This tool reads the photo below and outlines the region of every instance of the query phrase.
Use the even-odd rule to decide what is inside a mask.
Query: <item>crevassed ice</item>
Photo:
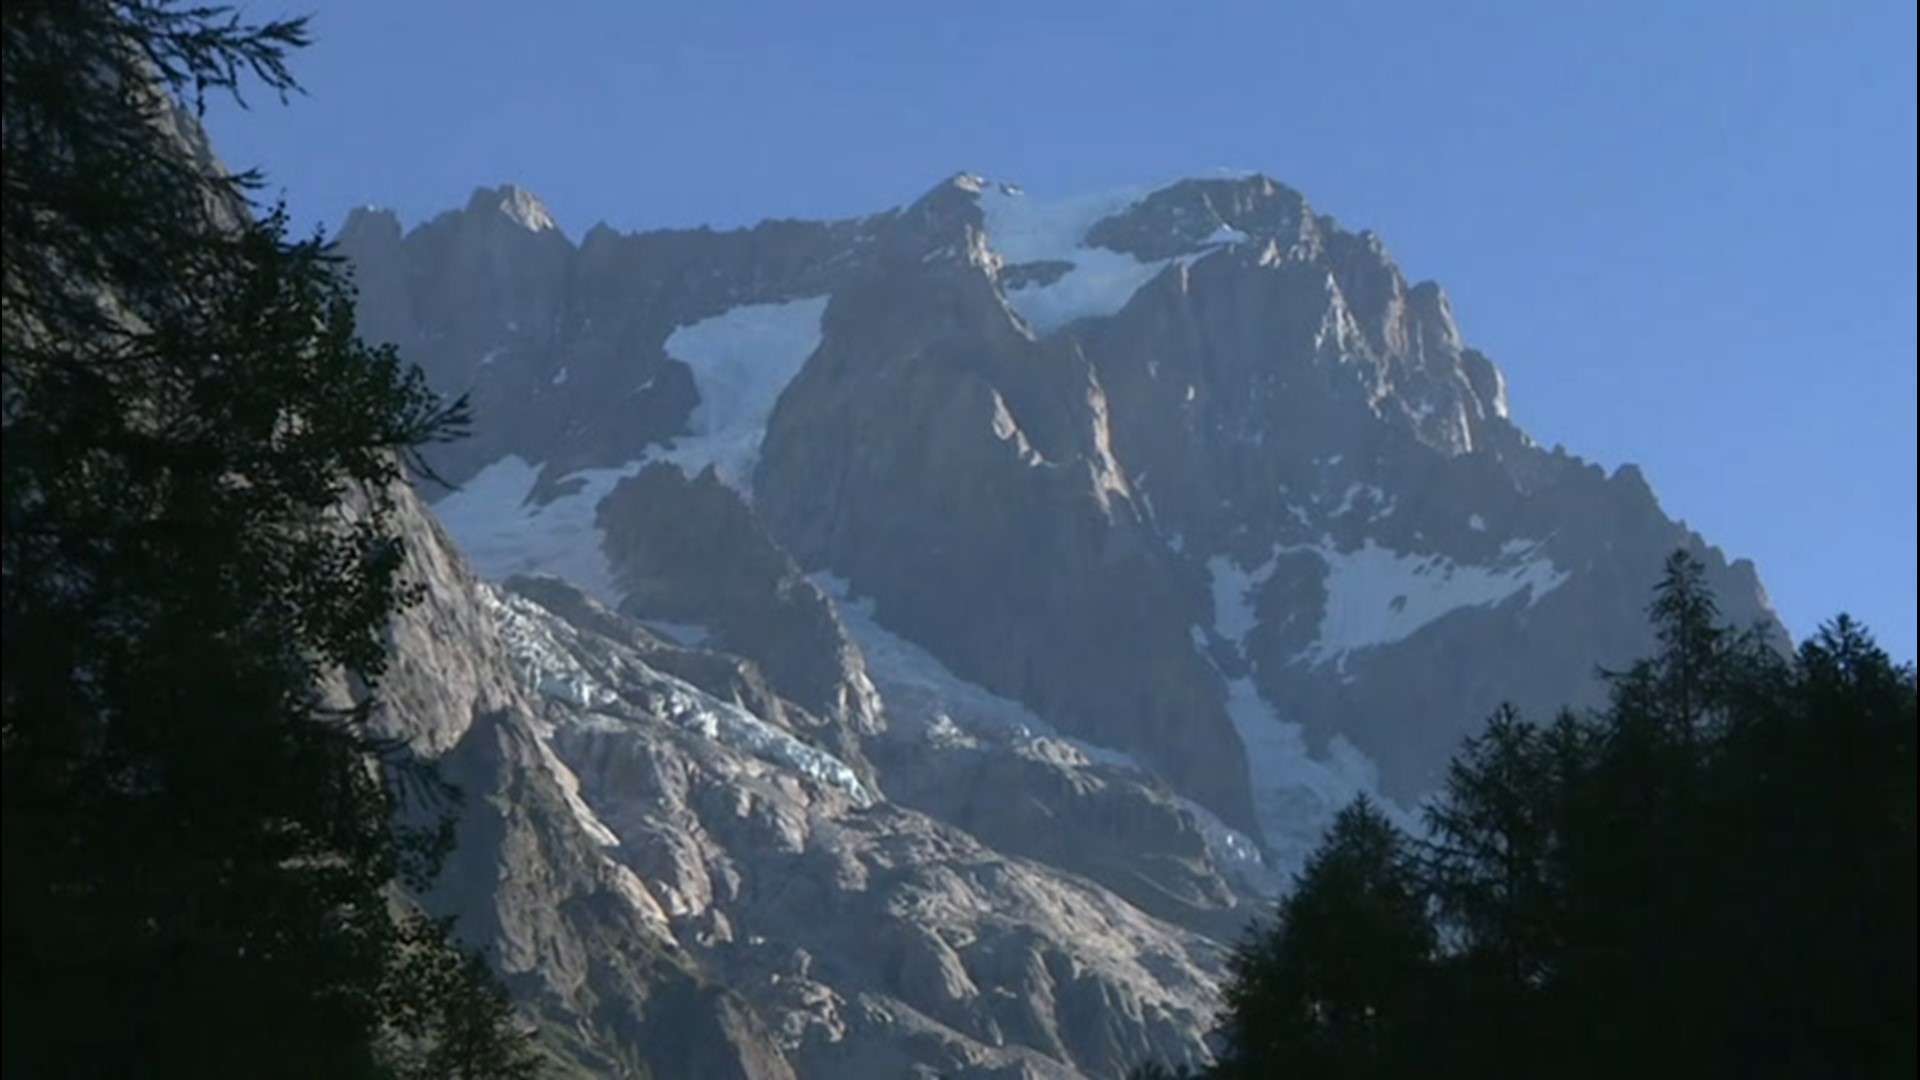
[[[636,664],[642,673],[656,684],[650,688],[663,696],[666,718],[704,734],[726,746],[809,777],[819,783],[843,791],[858,807],[872,807],[875,799],[851,768],[835,756],[805,743],[789,733],[762,720],[739,705],[717,699],[683,681],[642,664]]]
[[[813,747],[737,705],[720,700],[679,679],[633,659],[628,672],[657,696],[665,719],[737,751],[800,774],[845,793],[858,807],[869,807],[876,801],[854,771],[836,756]],[[586,710],[620,701],[620,694],[585,670],[563,643],[564,632],[555,632],[556,617],[530,601],[483,586],[514,668],[524,683],[542,695]]]
[[[494,618],[510,661],[521,680],[541,694],[583,707],[606,703],[617,697],[577,664],[542,625],[528,614],[524,601],[504,596],[493,585],[480,585],[482,602]],[[618,836],[602,822],[581,794],[577,775],[554,753],[546,738],[552,733],[543,726],[539,748],[540,761],[561,791],[564,801],[584,832],[595,842],[606,847],[619,846]]]
[[[482,597],[495,622],[511,663],[523,684],[542,696],[581,708],[592,708],[614,703],[620,696],[586,670],[560,642],[548,624],[550,614],[523,598],[504,593],[495,586],[482,584]]]
[[[1151,770],[1130,754],[1064,735],[1025,706],[957,676],[943,662],[919,646],[885,629],[875,620],[871,600],[852,600],[847,582],[822,572],[811,579],[837,603],[847,629],[866,658],[868,673],[882,693],[895,727],[918,727],[931,741],[952,745],[977,745],[979,741],[1048,742],[1070,749],[1089,762],[1151,774]],[[1189,798],[1178,798],[1200,831],[1215,865],[1226,875],[1257,895],[1275,895],[1282,880],[1269,866],[1256,843]]]
[[[602,548],[604,537],[596,522],[597,505],[621,480],[639,471],[640,461],[616,468],[582,470],[562,479],[578,483],[577,489],[539,506],[526,503],[541,469],[511,453],[485,467],[465,484],[432,504],[432,509],[482,576],[496,580],[519,574],[548,574],[566,579],[609,605],[619,602],[613,574]]]
[[[674,330],[665,343],[666,354],[689,365],[700,401],[689,418],[690,434],[674,437],[671,447],[654,450],[650,457],[676,464],[691,476],[713,464],[722,480],[747,493],[768,420],[781,394],[821,343],[821,320],[829,300],[823,296],[776,303],[744,305]]]

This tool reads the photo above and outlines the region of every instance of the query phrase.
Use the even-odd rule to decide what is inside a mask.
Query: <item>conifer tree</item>
[[[1239,950],[1232,968],[1225,1025],[1227,1075],[1452,1075],[1593,1078],[1627,1075],[1907,1077],[1915,1072],[1915,677],[1844,616],[1785,658],[1757,636],[1720,625],[1699,563],[1682,552],[1669,561],[1649,610],[1657,647],[1650,658],[1614,675],[1606,709],[1537,728],[1505,708],[1457,756],[1412,860],[1360,856],[1380,849],[1379,832],[1346,820],[1325,841],[1273,926]],[[1432,946],[1425,961],[1397,967],[1406,984],[1391,989],[1360,974],[1384,970],[1367,957],[1409,956],[1407,926],[1339,882],[1393,879],[1392,896],[1431,898]],[[1325,1002],[1393,1002],[1356,1027]]]
[[[410,911],[397,887],[426,881],[446,843],[444,829],[397,827],[403,791],[433,792],[432,777],[367,729],[368,707],[326,708],[318,694],[322,676],[341,669],[375,690],[385,666],[387,620],[410,599],[392,501],[411,448],[456,432],[463,414],[432,396],[418,372],[354,338],[351,297],[322,243],[287,239],[284,212],[249,207],[254,178],[221,170],[184,109],[250,79],[281,95],[295,89],[285,57],[307,40],[301,20],[248,24],[228,11],[157,0],[21,0],[0,12],[4,124],[0,126],[1,470],[0,613],[7,644],[0,693],[0,796],[4,798],[4,1058],[9,1076],[525,1076],[532,1062],[484,968],[462,959],[443,928]]]
[[[1409,1075],[1422,976],[1435,944],[1425,896],[1414,873],[1403,833],[1364,797],[1342,811],[1282,905],[1276,923],[1245,942],[1231,959],[1225,1032],[1230,1050],[1216,1071],[1226,1078],[1283,1076],[1382,1077]]]

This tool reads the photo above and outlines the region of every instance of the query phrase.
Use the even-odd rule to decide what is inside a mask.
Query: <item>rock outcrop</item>
[[[1197,817],[1161,793],[1157,833],[1132,842],[1183,869],[1189,901],[1157,918],[1111,889],[1064,869],[1043,849],[1026,859],[882,794],[817,740],[818,716],[782,695],[753,660],[670,643],[556,579],[517,579],[506,589],[477,580],[421,505],[409,497],[401,505],[410,578],[426,586],[424,601],[398,618],[379,723],[432,758],[461,790],[458,848],[427,901],[491,954],[558,1054],[586,1075],[626,1076],[642,1061],[655,1077],[932,1076],[1062,1077],[1116,1075],[1144,1059],[1201,1061],[1219,968],[1219,945],[1193,928],[1243,902],[1214,866]],[[944,762],[948,749],[929,743],[900,777],[950,778],[941,793],[983,806],[1003,797],[994,768]],[[1020,797],[1024,806],[1073,805],[1075,777],[1093,766],[1062,743],[1055,783]],[[835,617],[791,634],[837,644],[846,671],[863,671],[861,652]],[[833,610],[811,581],[767,578],[768,600],[804,585],[824,612]],[[1006,761],[1039,753],[1032,739],[1002,742]],[[879,727],[878,698],[867,681],[875,740],[908,739]],[[1137,772],[1110,785],[1147,791],[1152,780]]]
[[[426,523],[417,531],[434,585],[428,607],[398,628],[393,713],[476,794],[456,874],[441,892],[585,1060],[655,1053],[664,1018],[701,1014],[689,1076],[1115,1075],[1143,1056],[1200,1061],[1220,954],[1349,798],[1365,790],[1405,808],[1433,788],[1452,748],[1503,700],[1537,714],[1596,699],[1595,666],[1624,664],[1649,646],[1642,609],[1665,554],[1683,546],[1703,557],[1727,618],[1777,629],[1755,572],[1668,517],[1637,469],[1604,470],[1532,439],[1516,424],[1498,367],[1468,344],[1440,287],[1406,280],[1377,235],[1345,229],[1266,176],[1220,177],[1054,203],[961,175],[904,207],[857,220],[568,238],[529,193],[501,187],[410,232],[380,212],[356,212],[340,238],[359,271],[364,329],[476,404],[476,437],[433,458],[459,490],[431,492],[436,516],[494,586],[474,583]]]
[[[1499,369],[1468,345],[1439,286],[1407,281],[1375,234],[1345,230],[1289,188],[1261,175],[1190,180],[1157,189],[1044,204],[1010,187],[960,175],[907,206],[859,220],[620,235],[600,226],[572,245],[525,192],[482,189],[468,206],[407,233],[378,213],[356,213],[341,240],[361,271],[368,330],[398,343],[446,389],[473,392],[480,434],[437,463],[464,488],[436,506],[487,573],[556,572],[619,606],[629,574],[660,612],[711,604],[733,641],[803,705],[850,760],[864,724],[857,687],[802,689],[792,676],[821,667],[746,638],[810,608],[791,587],[774,622],[724,597],[728,557],[647,514],[647,499],[683,500],[757,552],[754,575],[830,574],[875,603],[877,622],[928,649],[962,678],[1024,704],[1066,734],[1134,754],[1178,791],[1279,851],[1311,834],[1296,809],[1369,783],[1405,802],[1430,789],[1449,749],[1503,699],[1537,710],[1592,699],[1594,665],[1624,662],[1647,644],[1640,604],[1665,552],[1686,545],[1705,557],[1731,618],[1771,621],[1752,566],[1727,560],[1665,514],[1634,469],[1615,474],[1538,445],[1514,424]],[[648,461],[715,475],[680,487],[635,476]],[[740,508],[718,511],[715,481],[739,493]]]

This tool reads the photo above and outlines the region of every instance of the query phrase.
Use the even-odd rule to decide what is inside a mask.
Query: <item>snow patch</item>
[[[1361,794],[1369,797],[1404,828],[1411,824],[1412,815],[1376,791],[1373,762],[1343,737],[1336,736],[1325,759],[1311,754],[1302,725],[1283,720],[1258,693],[1250,678],[1226,680],[1228,714],[1245,749],[1256,818],[1272,857],[1272,865],[1288,874],[1299,873],[1337,814]]]
[[[1201,242],[1208,245],[1230,245],[1248,242],[1252,238],[1246,233],[1230,225],[1223,223]]]
[[[541,505],[527,502],[541,470],[516,455],[508,455],[487,466],[458,489],[433,502],[432,509],[482,576],[497,580],[519,574],[550,574],[567,580],[613,607],[619,600],[611,568],[602,549],[604,537],[596,522],[597,505],[620,481],[637,473],[642,463],[634,462],[621,467],[583,470],[560,479],[561,486],[572,490]]]
[[[1314,550],[1328,567],[1326,579],[1327,600],[1315,643],[1302,655],[1315,665],[1337,660],[1354,651],[1398,642],[1453,612],[1468,608],[1496,606],[1524,593],[1530,606],[1563,584],[1569,576],[1540,551],[1540,540],[1508,541],[1496,563],[1487,566],[1458,564],[1443,556],[1411,554],[1384,548],[1369,540],[1353,552],[1342,552],[1327,544],[1289,550]]]
[[[1007,301],[1037,335],[1048,334],[1078,319],[1111,315],[1121,310],[1137,291],[1178,258],[1144,262],[1124,253],[1084,245],[1085,234],[1096,222],[1128,209],[1153,189],[1136,187],[1041,202],[1006,184],[982,189],[977,197],[984,214],[988,244],[1010,265],[1053,260],[1071,264],[1072,269],[1049,283],[1007,290]]]
[[[1344,494],[1340,503],[1332,512],[1332,517],[1340,517],[1356,509],[1356,505],[1365,497],[1377,508],[1379,517],[1392,513],[1395,501],[1376,485],[1355,483],[1350,485]]]
[[[1367,756],[1342,736],[1334,737],[1324,758],[1311,754],[1302,725],[1284,720],[1261,696],[1250,677],[1227,678],[1222,671],[1228,715],[1244,748],[1255,814],[1275,868],[1298,873],[1339,810],[1364,793],[1405,828],[1414,824],[1413,816],[1377,791],[1377,769]],[[1222,555],[1209,560],[1215,612],[1214,634],[1239,649],[1256,622],[1251,595],[1273,573],[1281,547],[1267,562],[1249,572]],[[1195,625],[1191,633],[1197,651],[1211,662],[1206,631]]]
[[[1131,754],[1064,735],[1025,706],[957,676],[933,654],[880,626],[874,617],[872,600],[851,598],[849,584],[829,574],[815,574],[812,580],[835,601],[847,630],[866,658],[868,673],[880,691],[895,729],[913,731],[938,746],[976,747],[985,742],[1034,745],[1044,753],[1058,747],[1087,762],[1153,775],[1152,771]],[[1192,800],[1177,797],[1203,835],[1216,867],[1257,895],[1275,896],[1283,880],[1269,868],[1256,843]]]
[[[1270,558],[1265,564],[1251,571],[1242,569],[1232,558],[1214,555],[1208,562],[1213,594],[1214,628],[1221,637],[1237,645],[1256,627],[1257,619],[1251,595],[1271,574],[1277,558]]]
[[[689,419],[690,434],[676,437],[671,448],[652,451],[651,458],[674,463],[692,476],[712,464],[722,479],[743,492],[748,489],[768,420],[781,394],[821,343],[821,320],[829,300],[823,296],[776,303],[745,305],[676,329],[665,342],[666,353],[690,366],[700,401]]]

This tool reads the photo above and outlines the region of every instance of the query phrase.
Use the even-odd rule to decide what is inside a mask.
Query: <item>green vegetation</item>
[[[392,496],[412,447],[456,433],[464,414],[435,400],[417,372],[355,339],[350,296],[323,244],[286,238],[284,214],[247,205],[258,178],[222,174],[179,109],[252,80],[281,95],[295,88],[284,61],[306,38],[302,21],[247,24],[227,12],[153,0],[25,0],[5,5],[0,192],[4,357],[0,614],[6,637],[0,740],[4,801],[4,1065],[11,1076],[521,1077],[534,1072],[528,1044],[486,967],[402,899],[400,885],[424,886],[448,845],[446,792],[427,769],[369,730],[370,703],[385,665],[387,620],[414,595],[403,580]],[[327,707],[318,688],[338,671],[363,690],[358,707]]]
[[[1420,839],[1406,836],[1364,800],[1343,813],[1277,913],[1234,954],[1216,1077],[1906,1077],[1915,1073],[1915,679],[1847,618],[1836,619],[1789,658],[1719,623],[1698,562],[1676,553],[1650,607],[1659,650],[1627,671],[1610,673],[1610,706],[1592,715],[1564,714],[1543,727],[1504,709],[1459,754]]]

